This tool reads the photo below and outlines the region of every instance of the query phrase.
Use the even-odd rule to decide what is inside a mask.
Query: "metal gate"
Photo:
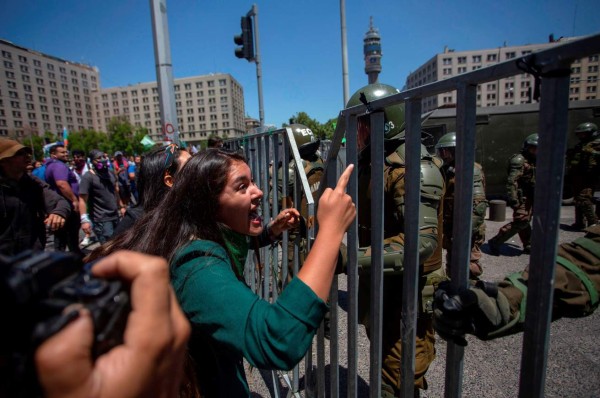
[[[434,95],[457,90],[457,136],[456,165],[465,172],[456,176],[452,267],[451,280],[459,287],[467,286],[470,244],[473,168],[475,149],[476,103],[477,85],[524,73],[533,74],[540,87],[539,139],[536,176],[536,197],[545,199],[537,202],[533,222],[532,246],[526,316],[520,374],[519,397],[544,397],[544,391],[553,295],[553,284],[566,148],[570,66],[573,61],[582,57],[600,53],[600,35],[594,35],[495,65],[373,101],[369,105],[369,110],[363,105],[342,110],[339,115],[333,141],[328,143],[325,175],[320,188],[334,187],[340,172],[340,153],[342,138],[346,136],[345,161],[357,165],[356,136],[358,116],[370,115],[371,131],[383,131],[384,119],[382,108],[404,102],[406,111],[406,190],[405,245],[402,321],[402,396],[413,397],[413,391],[418,274],[418,226],[420,166],[419,161],[421,130],[421,99]],[[259,131],[241,139],[227,141],[227,147],[244,151],[260,187],[266,192],[262,205],[274,217],[280,211],[274,188],[279,182],[278,173],[272,171],[294,159],[296,166],[302,163],[290,129]],[[358,226],[356,220],[347,232],[348,262],[348,316],[346,325],[337,324],[338,285],[335,279],[330,299],[331,309],[331,336],[337,336],[339,327],[345,330],[348,342],[347,374],[345,378],[347,397],[357,397],[358,327],[357,295],[358,289],[357,250]],[[340,392],[339,342],[334,337],[329,344],[329,362],[325,357],[324,333],[322,326],[316,336],[316,364],[313,364],[313,353],[309,351],[304,362],[305,396],[338,397]],[[372,184],[372,290],[382,293],[383,282],[383,134],[371,134]],[[286,273],[288,246],[298,242],[288,242],[286,234],[281,245],[263,249],[261,254],[265,267],[259,271],[254,265],[252,257],[247,265],[248,283],[266,300],[276,300],[282,275]],[[375,318],[372,328],[369,387],[371,397],[379,397],[381,393],[381,310],[375,305],[370,309]],[[462,389],[464,348],[449,342],[446,362],[445,397],[461,397]],[[305,193],[310,215],[315,216],[315,205],[302,167],[296,167],[295,199]],[[299,395],[299,367],[290,374],[282,372],[279,376],[289,386],[290,394]],[[347,190],[357,204],[358,197],[357,173],[353,173]],[[285,187],[289,177],[287,167],[282,167],[281,181]],[[293,272],[297,271],[299,246],[294,247]],[[315,227],[308,230],[308,246],[315,235]],[[280,397],[281,391],[276,387],[273,394]],[[329,368],[326,386],[326,363]]]

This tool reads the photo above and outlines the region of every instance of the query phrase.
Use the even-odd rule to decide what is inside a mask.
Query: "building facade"
[[[230,74],[212,74],[207,75],[174,79],[174,89],[180,139],[192,144],[197,144],[212,135],[217,135],[224,138],[234,138],[245,134],[245,112],[242,86]],[[163,140],[158,85],[155,81],[120,87],[101,89],[95,96],[96,122],[101,131],[106,131],[106,127],[113,117],[126,118],[134,126],[147,128],[153,141]]]
[[[65,127],[70,131],[93,130],[106,132],[108,123],[115,117],[127,120],[134,126],[147,128],[152,139],[162,142],[163,138],[157,82],[143,83],[128,86],[102,89],[100,85],[100,74],[97,68],[43,54],[0,39],[0,136],[25,137],[32,135],[41,135],[45,132],[61,133]],[[233,138],[246,134],[243,88],[230,74],[211,74],[207,75],[174,79],[174,88],[179,131],[179,138],[191,144],[198,144],[213,134],[226,138]]]
[[[62,132],[64,127],[71,131],[96,128],[94,121],[94,94],[100,87],[99,72],[95,67],[63,60],[15,45],[5,40],[0,40],[0,136],[22,137],[32,135],[40,135],[47,131]]]
[[[405,89],[409,89],[452,77],[457,75],[527,55],[533,52],[543,50],[553,46],[562,44],[571,38],[562,38],[548,43],[517,46],[505,46],[493,49],[457,52],[446,47],[443,53],[437,54],[407,77]],[[477,107],[512,105],[534,102],[533,96],[534,86],[534,77],[526,73],[477,86]],[[599,76],[599,55],[595,55],[575,61],[571,66],[570,101],[596,99],[600,90]],[[426,112],[444,106],[453,106],[456,102],[456,91],[440,94],[422,99],[422,111]]]

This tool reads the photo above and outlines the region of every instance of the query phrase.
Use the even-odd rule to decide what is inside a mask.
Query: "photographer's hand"
[[[92,360],[93,322],[87,310],[81,310],[79,318],[42,344],[35,354],[39,380],[47,397],[131,397],[146,396],[169,397],[178,395],[190,326],[179,306],[169,283],[168,263],[160,258],[122,250],[98,262],[93,268],[93,275],[104,278],[119,278],[131,282],[131,295],[132,311],[129,316],[123,343],[98,358],[94,364]]]

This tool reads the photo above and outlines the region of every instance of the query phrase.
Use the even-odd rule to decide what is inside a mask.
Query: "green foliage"
[[[144,148],[140,141],[148,132],[147,128],[133,126],[126,119],[120,118],[114,118],[109,122],[108,129],[108,133],[101,132],[93,130],[85,130],[69,132],[68,140],[69,142],[68,148],[70,152],[75,149],[83,150],[87,155],[92,149],[98,149],[111,155],[118,150],[124,152],[127,156],[144,153]],[[48,142],[54,142],[58,140],[57,136],[51,132],[45,132],[43,136],[23,137],[20,141],[25,145],[31,147],[33,143],[34,156],[36,160],[43,159],[43,146]]]
[[[338,119],[331,119],[324,124],[322,124],[315,119],[309,117],[309,115],[305,112],[299,112],[295,115],[289,119],[289,124],[285,124],[281,127],[286,127],[287,125],[296,123],[305,125],[311,129],[315,135],[322,139],[332,139],[335,130],[334,124]]]

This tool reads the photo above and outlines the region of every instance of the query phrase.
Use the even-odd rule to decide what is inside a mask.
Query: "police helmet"
[[[527,136],[523,143],[523,149],[525,149],[529,146],[533,146],[537,147],[538,145],[538,135],[539,134],[535,133],[528,136]]]
[[[455,132],[451,132],[444,135],[440,138],[438,142],[435,146],[436,149],[446,148],[450,147],[455,148],[456,146],[456,134]]]
[[[404,104],[396,104],[385,107],[384,110],[385,120],[384,135],[384,139],[404,138],[405,120],[405,115]],[[368,103],[378,99],[399,93],[399,90],[389,85],[378,83],[374,83],[363,87],[356,91],[349,100],[345,108],[347,108],[362,104],[361,95],[363,95]]]
[[[576,128],[574,133],[578,135],[582,133],[585,133],[592,137],[597,135],[598,133],[598,128],[596,124],[594,123],[588,122],[584,122],[586,123],[579,124]]]
[[[297,145],[301,158],[305,159],[310,157],[314,155],[318,150],[320,145],[320,140],[313,133],[311,129],[304,125],[300,124],[292,124],[288,127],[292,129],[292,131],[296,145]]]

